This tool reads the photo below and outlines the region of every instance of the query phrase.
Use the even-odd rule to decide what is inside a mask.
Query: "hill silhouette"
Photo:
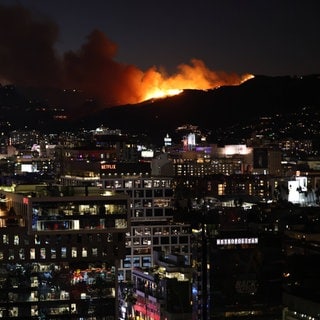
[[[287,76],[271,77],[259,75],[237,86],[224,86],[214,89],[205,91],[199,90],[185,90],[179,95],[158,99],[149,100],[138,104],[124,105],[105,108],[97,103],[94,98],[86,96],[84,92],[71,92],[61,91],[51,88],[18,88],[14,86],[0,86],[0,93],[1,123],[11,122],[11,129],[31,129],[48,131],[77,130],[81,128],[92,129],[102,125],[111,128],[117,128],[130,133],[143,133],[156,139],[163,136],[183,124],[189,123],[208,130],[214,130],[241,123],[247,123],[261,116],[270,116],[279,113],[285,114],[297,111],[306,106],[320,109],[320,76],[316,74],[299,77],[295,76]]]
[[[143,132],[147,134],[164,136],[166,132],[170,132],[182,124],[189,123],[210,130],[253,121],[259,116],[270,116],[280,113],[284,114],[297,111],[306,106],[320,108],[320,78],[316,75],[301,77],[276,77],[258,76],[238,86],[226,86],[207,91],[197,90],[187,90],[176,96],[147,101],[136,105],[128,105],[105,109],[96,114],[88,115],[82,122],[92,127],[102,121],[108,126],[124,129],[133,132]]]

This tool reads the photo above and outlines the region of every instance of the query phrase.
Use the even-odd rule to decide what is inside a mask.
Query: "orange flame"
[[[64,55],[64,65],[63,65],[65,84],[82,90],[88,93],[102,101],[104,105],[114,106],[124,104],[135,104],[153,98],[177,94],[185,89],[193,89],[206,90],[215,88],[226,85],[238,85],[252,76],[246,75],[229,74],[225,72],[216,72],[208,69],[202,60],[192,59],[190,64],[182,64],[177,67],[177,71],[174,75],[169,75],[163,70],[153,67],[145,71],[140,70],[137,66],[120,63],[115,60],[117,48],[116,44],[111,41],[100,31],[94,30],[88,37],[88,42],[84,44],[78,52],[69,52]]]
[[[253,75],[249,74],[240,75],[234,74],[228,74],[224,72],[216,72],[209,70],[201,60],[195,59],[191,60],[191,65],[183,64],[178,66],[178,72],[172,76],[168,76],[163,72],[158,71],[153,67],[144,74],[141,84],[143,86],[140,102],[143,101],[154,98],[160,98],[179,94],[185,89],[194,89],[203,90],[214,89],[224,85],[238,85],[254,77]]]
[[[31,12],[19,6],[7,7],[0,6],[0,32],[1,46],[0,73],[0,83],[14,83],[21,86],[36,87],[53,87],[63,89],[76,89],[86,94],[88,98],[98,101],[96,108],[126,104],[134,104],[152,98],[177,94],[186,89],[194,89],[205,90],[212,89],[225,85],[237,85],[253,76],[230,74],[209,70],[201,60],[193,59],[190,64],[183,64],[179,65],[175,74],[168,76],[165,72],[154,67],[144,72],[135,66],[121,63],[115,60],[118,46],[99,30],[95,29],[87,37],[87,41],[76,51],[68,51],[61,55],[55,50],[55,43],[58,37],[58,27],[55,22],[47,19],[33,19]],[[51,104],[60,103],[59,97],[51,97]],[[78,107],[71,103],[69,108]],[[9,29],[11,37],[6,36]],[[34,50],[35,46],[42,50]]]

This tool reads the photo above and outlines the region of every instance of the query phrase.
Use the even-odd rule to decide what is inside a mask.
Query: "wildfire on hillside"
[[[207,68],[204,62],[198,59],[192,59],[190,64],[182,64],[177,67],[177,72],[172,75],[167,75],[165,71],[154,66],[145,71],[140,70],[137,66],[124,64],[115,61],[117,46],[105,36],[102,32],[95,30],[89,35],[87,43],[77,52],[70,52],[65,54],[63,66],[64,74],[64,81],[65,85],[74,87],[90,93],[94,96],[99,98],[106,105],[113,105],[134,104],[154,98],[158,98],[179,93],[185,89],[199,89],[204,90],[213,89],[225,85],[238,85],[253,76],[248,74],[243,75],[231,74],[224,72],[216,72]]]
[[[226,85],[239,85],[253,76],[249,74],[241,75],[213,71],[207,68],[204,62],[198,59],[192,59],[189,64],[182,64],[177,67],[177,73],[168,76],[166,72],[154,66],[144,71],[133,65],[116,62],[117,45],[108,39],[104,33],[98,30],[94,30],[88,35],[87,40],[77,51],[68,51],[61,55],[56,51],[55,46],[59,33],[58,27],[55,22],[47,19],[38,20],[27,9],[20,6],[0,6],[0,50],[1,54],[0,65],[0,77],[2,83],[11,83],[23,86],[34,87],[53,87],[65,90],[79,90],[87,94],[89,99],[95,99],[103,107],[137,103],[154,98],[178,94],[185,89],[194,89],[207,90]],[[7,36],[7,30],[10,30],[10,37]]]
[[[151,73],[146,78],[145,83],[142,83],[143,91],[141,97],[142,101],[145,100],[176,95],[180,93],[185,89],[192,89],[203,90],[214,89],[226,85],[238,85],[254,77],[253,75],[249,74],[242,75],[232,74],[228,74],[224,72],[216,72],[211,70],[206,67],[203,61],[194,58],[189,65],[185,64],[178,65],[178,72],[171,76],[167,76],[153,69],[147,72]]]

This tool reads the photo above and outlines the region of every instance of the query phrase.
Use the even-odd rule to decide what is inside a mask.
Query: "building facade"
[[[147,174],[133,174],[129,175],[117,174],[108,174],[108,172],[104,172],[99,180],[94,182],[105,192],[112,192],[118,194],[126,194],[130,200],[130,228],[126,233],[126,250],[125,257],[121,262],[119,268],[119,281],[132,281],[132,270],[136,267],[149,267],[153,265],[153,257],[154,251],[162,251],[167,254],[178,253],[184,256],[187,263],[190,262],[191,229],[189,224],[173,222],[173,210],[174,206],[173,199],[173,180],[169,177],[152,177]],[[79,183],[76,177],[62,177],[63,184],[68,184]],[[114,170],[107,166],[108,170]]]
[[[14,317],[20,319],[118,319],[117,276],[119,261],[125,254],[125,234],[129,228],[129,200],[125,195],[105,196],[93,191],[89,193],[83,188],[64,188],[49,186],[20,186],[17,190],[3,191],[1,195],[0,238],[0,284],[1,288],[0,307],[0,318]]]
[[[192,286],[193,270],[190,266],[186,265],[184,257],[179,255],[166,255],[159,252],[155,254],[154,265],[152,268],[135,268],[133,271],[133,284],[136,301],[133,307],[134,319],[150,319],[159,320],[163,319],[174,320],[192,320]]]

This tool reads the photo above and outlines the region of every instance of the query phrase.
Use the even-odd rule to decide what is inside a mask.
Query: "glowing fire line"
[[[153,99],[161,98],[165,97],[172,96],[180,94],[180,93],[184,91],[181,89],[169,89],[165,90],[159,89],[155,89],[155,90],[151,92],[151,91],[146,94],[145,98],[146,100]]]
[[[201,60],[193,59],[189,65],[185,64],[178,66],[178,72],[171,76],[167,76],[154,68],[150,69],[145,73],[141,82],[142,88],[142,93],[140,101],[143,101],[177,95],[187,89],[200,90],[206,90],[215,89],[225,85],[239,85],[248,80],[253,78],[254,76],[250,74],[239,75],[235,74],[228,74],[224,72],[216,72],[207,68]]]

